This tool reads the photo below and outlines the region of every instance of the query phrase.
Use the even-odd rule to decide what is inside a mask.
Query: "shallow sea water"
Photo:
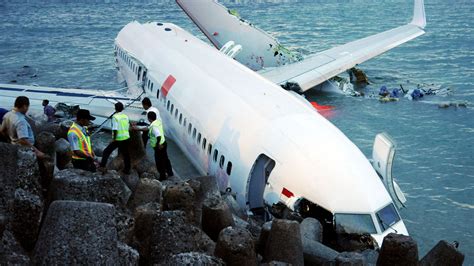
[[[382,103],[373,98],[363,97],[356,98],[339,95],[326,95],[316,92],[305,93],[308,99],[336,106],[329,119],[336,125],[369,157],[375,134],[386,131],[397,141],[398,148],[394,166],[394,174],[408,198],[407,207],[401,211],[410,233],[418,242],[421,257],[441,239],[460,241],[460,250],[466,254],[465,265],[474,265],[474,167],[474,23],[472,19],[474,1],[460,1],[426,0],[427,22],[426,34],[387,53],[360,65],[372,82],[367,90],[376,93],[381,85],[413,87],[418,83],[432,83],[453,88],[455,93],[447,97],[432,96],[419,103],[403,99],[398,102]],[[36,84],[55,87],[75,87],[99,89],[118,89],[113,57],[113,44],[115,36],[124,25],[133,20],[172,22],[204,38],[198,30],[173,1],[58,1],[12,1],[0,0],[0,84],[16,80],[18,84]],[[226,2],[227,7],[238,10],[242,17],[277,37],[287,47],[309,54],[319,51],[407,23],[411,18],[412,0],[381,1],[367,0],[311,0],[292,3],[250,3],[240,4]],[[438,109],[436,101],[469,101],[470,107]]]

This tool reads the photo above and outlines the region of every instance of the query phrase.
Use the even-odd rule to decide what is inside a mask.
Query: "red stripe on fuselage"
[[[285,188],[283,188],[282,193],[282,194],[288,198],[290,198],[294,196],[294,194],[292,192]]]
[[[176,81],[176,80],[173,75],[169,75],[163,84],[161,88],[163,94],[165,98],[169,92]]]

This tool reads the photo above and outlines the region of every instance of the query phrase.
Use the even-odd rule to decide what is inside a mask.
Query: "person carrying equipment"
[[[151,100],[147,97],[145,97],[142,101],[142,105],[145,111],[144,114],[148,115],[147,114],[150,112],[155,112],[157,119],[161,121],[161,120],[158,109],[152,106],[152,104]],[[147,129],[142,131],[142,140],[145,148],[147,143],[149,133]],[[139,126],[145,126],[143,125],[149,126],[149,124],[148,123],[145,123],[141,124],[136,124]],[[147,118],[146,116],[145,121]]]
[[[129,148],[128,150],[130,135],[129,130],[130,124],[128,116],[125,114],[121,113],[124,109],[124,105],[120,102],[115,103],[115,109],[116,113],[112,117],[112,133],[113,141],[105,148],[99,170],[103,173],[107,171],[105,167],[108,159],[110,155],[114,150],[118,148],[123,157],[124,161],[124,168],[123,172],[129,175],[131,166]]]
[[[76,120],[69,129],[67,136],[69,142],[71,146],[73,152],[72,157],[72,163],[75,168],[93,172],[97,170],[94,162],[95,156],[93,151],[91,142],[90,137],[87,131],[87,127],[91,121],[95,120],[95,117],[90,115],[89,110],[83,109],[79,109],[76,116]]]
[[[162,121],[158,119],[155,112],[150,111],[147,115],[148,120],[151,124],[149,127],[148,131],[150,146],[153,148],[154,152],[155,161],[157,169],[160,175],[160,180],[164,180],[167,176],[170,177],[174,175],[170,161],[168,157],[167,150],[167,144],[165,139]]]

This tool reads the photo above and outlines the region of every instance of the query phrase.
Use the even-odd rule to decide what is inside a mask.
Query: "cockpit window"
[[[377,212],[376,216],[382,230],[383,231],[387,230],[389,228],[400,220],[400,217],[397,212],[393,203],[391,203],[379,211]]]
[[[336,228],[336,232],[343,233],[357,233],[359,234],[364,233],[368,233],[373,234],[377,233],[374,223],[370,214],[335,214],[334,217]]]

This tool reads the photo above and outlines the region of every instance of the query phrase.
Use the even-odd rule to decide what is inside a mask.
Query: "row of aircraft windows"
[[[219,153],[217,149],[213,147],[211,143],[207,141],[207,140],[194,126],[194,129],[192,123],[188,123],[186,118],[183,118],[183,114],[179,112],[178,108],[174,109],[174,104],[172,104],[169,99],[166,103],[166,109],[170,112],[171,116],[175,118],[178,122],[180,126],[181,124],[185,129],[187,125],[187,132],[197,144],[201,147],[203,152],[206,152],[209,157],[212,155],[212,159],[215,163],[219,160],[219,167],[224,170],[225,162],[225,157],[222,153],[219,158]],[[232,168],[232,162],[227,161],[226,170],[227,175],[231,176]]]
[[[133,61],[130,57],[129,58],[126,52],[125,52],[117,46],[115,46],[116,51],[118,54],[134,73],[138,74],[138,67]]]

